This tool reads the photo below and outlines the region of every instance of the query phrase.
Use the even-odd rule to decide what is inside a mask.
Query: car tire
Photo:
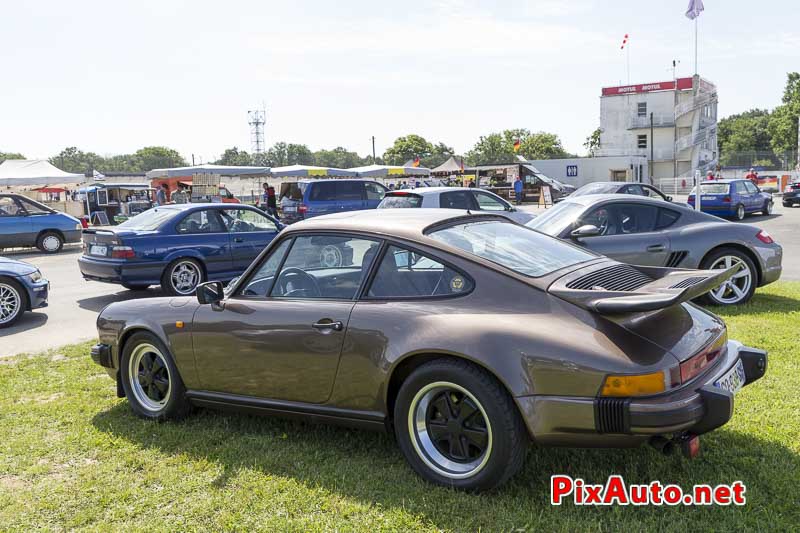
[[[732,265],[738,262],[744,263],[748,273],[743,276],[741,271],[724,284],[703,296],[703,301],[708,304],[722,306],[737,305],[745,303],[751,299],[755,291],[757,283],[757,273],[756,266],[747,254],[735,248],[723,247],[713,252],[704,258],[700,265],[700,269],[710,269],[723,268],[728,264]],[[729,285],[732,281],[736,285],[736,289]],[[728,286],[726,290],[720,291],[723,287]]]
[[[735,220],[740,221],[744,220],[746,213],[744,206],[742,204],[738,204],[736,207],[734,214],[734,218]]]
[[[171,355],[161,341],[150,332],[136,332],[125,343],[120,360],[120,378],[123,390],[134,413],[141,418],[153,420],[175,420],[183,418],[191,412],[191,405],[185,395],[186,391],[180,375]]]
[[[39,235],[36,242],[36,247],[42,252],[50,254],[60,252],[64,244],[64,239],[59,233],[51,231],[46,231]]]
[[[0,277],[0,329],[10,327],[20,320],[27,309],[28,305],[28,298],[27,293],[23,287],[16,281],[7,277]]]
[[[762,215],[768,216],[773,214],[774,206],[774,204],[772,200],[767,200],[762,210]]]
[[[789,202],[784,202],[781,204],[785,207],[789,208],[793,207],[793,203]]]
[[[414,470],[426,480],[439,485],[470,491],[485,491],[498,487],[510,478],[521,468],[528,441],[526,429],[516,406],[502,384],[484,370],[471,363],[456,359],[439,359],[424,364],[411,373],[401,385],[394,407],[394,427],[397,440],[406,459]]]
[[[162,274],[161,285],[162,289],[166,294],[176,296],[188,296],[194,294],[198,285],[204,281],[204,269],[202,264],[198,260],[191,258],[181,258],[175,260],[169,264]]]

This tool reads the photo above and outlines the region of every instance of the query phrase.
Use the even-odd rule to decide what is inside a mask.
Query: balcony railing
[[[636,113],[633,113],[629,120],[629,129],[641,129],[650,127],[650,115],[640,116]],[[653,127],[665,127],[674,126],[675,122],[674,114],[657,114],[653,113]]]
[[[679,117],[687,113],[704,105],[712,103],[717,101],[717,96],[716,92],[711,94],[704,94],[693,98],[685,102],[678,104],[675,108],[675,117]]]

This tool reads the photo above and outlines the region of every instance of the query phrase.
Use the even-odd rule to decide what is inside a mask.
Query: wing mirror
[[[671,196],[667,196],[666,199],[668,202],[672,202],[673,201],[673,197]]]
[[[601,230],[597,226],[590,224],[586,224],[574,230],[570,234],[572,238],[576,239],[586,237],[598,236],[601,234]]]
[[[216,304],[222,301],[224,297],[224,289],[223,284],[219,281],[210,281],[200,284],[197,288],[196,293],[197,299],[200,304]]]

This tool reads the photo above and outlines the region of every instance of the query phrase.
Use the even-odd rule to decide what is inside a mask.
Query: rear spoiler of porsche
[[[556,280],[548,289],[550,293],[590,311],[606,315],[612,315],[654,311],[667,308],[696,298],[723,284],[738,272],[742,265],[736,265],[726,270],[694,270],[654,267],[636,266],[612,262],[601,262],[572,272]]]

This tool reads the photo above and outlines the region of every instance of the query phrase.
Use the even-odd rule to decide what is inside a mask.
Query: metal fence
[[[737,168],[746,169],[753,168],[760,171],[764,170],[769,171],[784,171],[795,170],[798,165],[798,157],[797,150],[792,150],[782,153],[777,154],[772,151],[754,151],[730,152],[724,151],[724,146],[720,158],[720,165],[724,168]]]

